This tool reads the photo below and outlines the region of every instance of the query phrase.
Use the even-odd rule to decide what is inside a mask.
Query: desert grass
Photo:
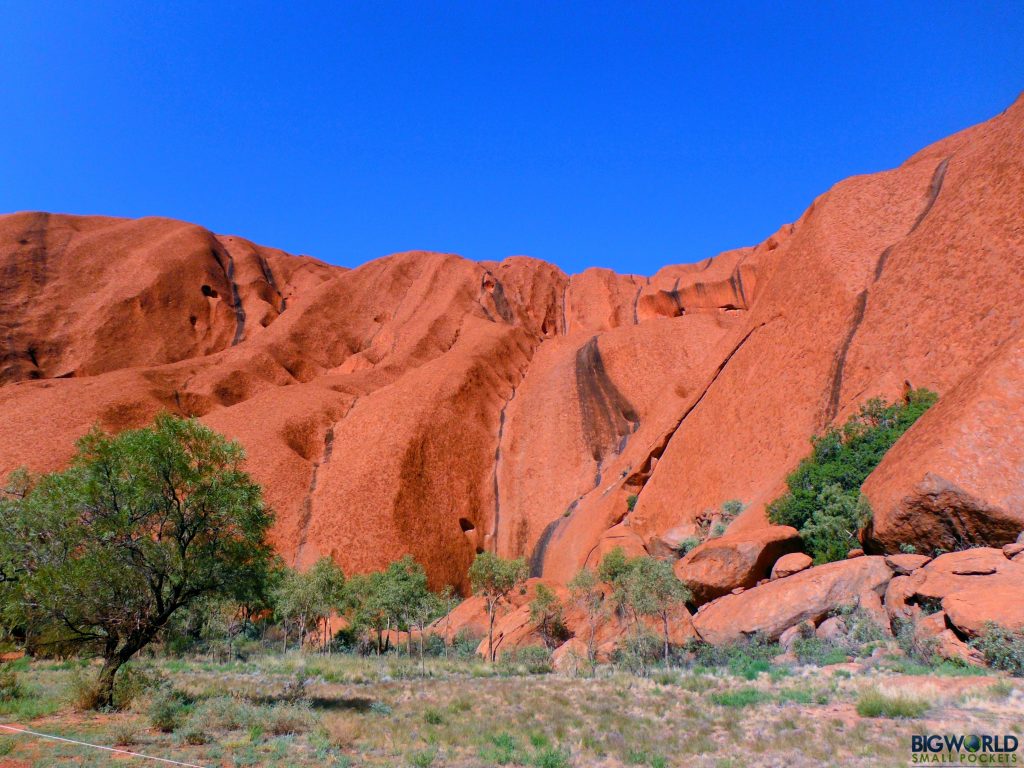
[[[645,678],[608,666],[587,677],[513,674],[477,660],[429,659],[422,669],[417,661],[393,657],[315,656],[291,654],[220,663],[205,659],[149,659],[135,664],[152,686],[138,693],[127,709],[106,713],[83,712],[74,706],[76,680],[96,670],[80,663],[22,662],[18,670],[19,695],[0,703],[0,722],[16,722],[35,730],[207,766],[453,766],[608,767],[821,765],[824,761],[852,765],[905,764],[909,758],[909,735],[925,727],[1013,731],[1024,719],[1024,696],[1018,684],[998,675],[963,680],[963,689],[950,690],[949,680],[880,669],[760,668],[714,669],[658,668]],[[38,765],[102,765],[106,757],[83,748],[0,734],[2,756]]]

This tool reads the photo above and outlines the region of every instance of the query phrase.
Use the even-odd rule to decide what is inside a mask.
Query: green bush
[[[758,689],[749,687],[731,690],[713,692],[708,696],[712,702],[720,706],[734,708],[740,708],[755,705],[768,700],[768,695]]]
[[[188,701],[184,694],[169,687],[162,687],[155,693],[150,703],[148,714],[152,726],[163,732],[172,732],[180,727],[189,713],[190,709]]]
[[[503,674],[516,674],[522,672],[529,674],[546,674],[552,672],[551,659],[551,652],[546,648],[539,646],[527,646],[503,654],[500,660],[499,667]]]
[[[924,715],[931,707],[927,701],[901,693],[897,694],[886,694],[876,689],[872,689],[862,694],[857,703],[856,710],[861,717],[918,718]]]
[[[130,706],[133,700],[161,686],[165,681],[162,675],[133,663],[123,666],[116,676],[114,688],[114,703],[116,708],[124,709]]]
[[[801,663],[819,666],[842,663],[847,661],[848,655],[845,649],[822,640],[814,636],[808,637],[797,637],[790,648],[792,652]]]
[[[768,513],[773,524],[793,526],[799,530],[817,564],[844,558],[849,549],[858,546],[857,531],[870,520],[870,511],[860,495],[860,486],[894,443],[937,399],[937,394],[924,389],[909,391],[904,401],[888,404],[877,398],[871,399],[840,428],[831,427],[823,434],[812,438],[813,451],[787,479],[788,493],[769,504]]]
[[[4,664],[0,666],[0,701],[13,700],[21,697],[23,693],[23,689],[19,682],[17,673],[11,665]]]
[[[637,634],[628,636],[624,644],[616,649],[614,656],[615,662],[634,674],[645,674],[648,668],[662,657],[663,651],[663,644],[661,639],[646,629],[642,629]]]
[[[982,654],[989,667],[1006,671],[1016,677],[1024,677],[1024,632],[1014,632],[996,624],[989,622],[984,626],[982,635],[969,643]]]
[[[727,667],[731,673],[752,679],[761,671],[767,671],[773,658],[781,653],[781,647],[760,634],[755,634],[743,642],[725,645],[712,645],[703,641],[695,640],[688,643],[684,650],[691,656],[694,665],[702,667]]]

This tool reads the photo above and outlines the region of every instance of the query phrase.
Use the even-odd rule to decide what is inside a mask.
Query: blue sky
[[[649,275],[665,264],[694,261],[727,249],[758,242],[805,210],[814,197],[845,176],[890,168],[934,140],[999,113],[1024,89],[1024,6],[1020,2],[694,3],[407,2],[239,3],[52,2],[4,2],[4,41],[0,48],[0,211],[35,210],[132,216],[165,215],[350,267],[389,252],[418,248],[455,252],[481,260],[525,253],[552,261],[571,273],[593,265]]]

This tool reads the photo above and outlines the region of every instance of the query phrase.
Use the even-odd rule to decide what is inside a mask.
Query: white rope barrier
[[[87,747],[158,762],[189,768],[203,768],[203,766],[177,761],[170,759],[152,756],[120,749],[93,744],[66,738],[0,724],[0,729],[23,735],[28,735],[40,738]]]

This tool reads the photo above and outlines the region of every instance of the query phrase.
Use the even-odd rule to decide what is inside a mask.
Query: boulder
[[[1024,565],[1006,559],[1001,550],[992,548],[975,548],[941,555],[908,577],[909,581],[906,587],[908,599],[912,602],[924,599],[938,601],[961,590],[986,590],[1001,586],[1013,587],[1024,583]]]
[[[1007,558],[1012,559],[1017,555],[1024,551],[1024,542],[1016,542],[1004,545],[1002,549],[1004,554]]]
[[[896,575],[907,575],[930,562],[932,558],[924,555],[914,554],[895,554],[886,556],[886,562],[893,570]]]
[[[870,546],[892,551],[905,542],[924,550],[940,547],[950,549],[964,542],[974,545],[1001,546],[1015,540],[1024,523],[1024,423],[1020,416],[1024,409],[1024,334],[1018,333],[1000,347],[972,374],[947,393],[896,442],[861,487],[875,513],[863,539]]]
[[[729,534],[709,540],[694,549],[676,563],[675,573],[692,591],[694,604],[700,605],[730,592],[737,587],[750,588],[769,575],[772,566],[782,555],[798,551],[800,547],[799,533],[793,528],[786,526],[770,526],[737,534]]]
[[[869,618],[887,635],[892,636],[890,619],[884,607],[881,599],[875,591],[869,590],[865,590],[858,598],[858,606],[863,613]]]
[[[815,636],[820,640],[831,643],[835,643],[839,641],[847,635],[847,627],[845,621],[840,617],[834,616],[826,619],[818,626],[815,632]]]
[[[581,668],[585,667],[589,662],[587,643],[578,637],[574,637],[565,642],[552,652],[551,663],[554,670],[558,672],[570,674],[577,674]]]
[[[811,621],[806,621],[791,627],[782,632],[779,638],[779,644],[788,652],[795,640],[802,636],[807,637],[812,636],[815,632],[815,626]]]
[[[854,548],[849,550],[846,556],[847,559],[851,559],[863,556],[865,554],[863,548]]]
[[[782,556],[774,565],[771,572],[771,580],[791,576],[812,566],[813,561],[807,554],[800,552],[795,552]]]
[[[909,576],[895,576],[889,583],[886,589],[884,597],[884,606],[891,621],[898,618],[907,619],[911,614],[911,607],[909,603],[911,582]]]
[[[942,601],[942,606],[952,625],[963,635],[975,637],[983,633],[986,623],[991,622],[1006,628],[1015,630],[1024,629],[1024,580],[1016,584],[1003,584],[992,587],[965,588],[944,597]]]
[[[866,556],[815,567],[746,591],[739,595],[729,595],[715,600],[693,617],[694,628],[701,639],[714,644],[725,644],[740,641],[757,633],[776,640],[786,630],[804,621],[819,622],[838,606],[854,604],[865,591],[882,593],[893,576],[883,557]]]
[[[982,654],[959,638],[952,630],[946,629],[936,637],[935,651],[940,657],[965,663],[972,666],[982,667],[986,665]]]

